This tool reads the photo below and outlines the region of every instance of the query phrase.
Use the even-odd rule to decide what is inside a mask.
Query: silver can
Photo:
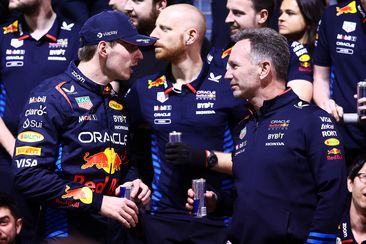
[[[357,99],[364,98],[366,97],[366,81],[362,81],[357,83]],[[360,106],[366,105],[365,103],[359,104],[357,103],[357,109],[359,117],[361,118],[361,116],[366,116],[366,110],[364,110],[360,111],[358,108]]]
[[[131,200],[131,195],[132,187],[130,186],[120,186],[120,196],[121,198],[125,198],[129,200]]]
[[[169,141],[170,143],[181,142],[181,139],[182,133],[180,132],[173,131],[169,133]]]
[[[205,179],[201,178],[202,179],[193,179],[192,182],[192,189],[194,192],[195,193],[194,198],[193,215],[199,218],[203,217],[207,215],[205,199],[206,186],[206,182]]]

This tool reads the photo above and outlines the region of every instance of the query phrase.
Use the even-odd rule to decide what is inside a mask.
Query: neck
[[[263,105],[264,101],[273,99],[278,96],[282,94],[285,90],[285,84],[284,82],[275,80],[276,81],[271,81],[268,85],[264,87],[260,87],[256,95],[251,98],[247,100],[253,105],[257,112]]]
[[[56,18],[56,15],[52,8],[50,4],[41,4],[39,8],[37,8],[34,12],[27,14],[24,15],[25,20],[30,29],[30,32],[32,36],[36,39],[38,39],[48,32],[49,30],[52,26]]]
[[[87,78],[95,83],[102,85],[106,85],[110,83],[111,81],[107,76],[103,74],[102,70],[99,68],[99,64],[93,59],[91,60],[86,62],[80,61],[78,68],[84,76],[88,77]]]
[[[352,230],[353,231],[360,235],[361,234],[366,235],[366,212],[365,210],[355,206],[354,202],[352,201],[350,209],[350,222]]]
[[[201,58],[200,53],[199,52],[192,55],[186,54],[186,56],[185,57],[180,59],[175,62],[172,62],[172,72],[173,76],[178,84],[185,84],[189,83],[193,81],[197,78],[201,71],[203,66],[203,62]]]

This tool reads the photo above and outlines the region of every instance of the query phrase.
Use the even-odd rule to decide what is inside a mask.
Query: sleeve
[[[347,198],[346,179],[346,170],[344,156],[344,150],[337,127],[328,114],[321,110],[316,111],[312,115],[307,127],[307,131],[304,132],[307,144],[308,160],[316,185],[317,195],[318,200],[316,209],[312,219],[312,223],[308,237],[307,243],[330,243],[336,240],[337,227],[341,219]]]
[[[67,126],[68,115],[73,112],[71,107],[62,96],[57,96],[51,92],[43,91],[35,91],[31,93],[29,100],[24,109],[24,113],[21,115],[20,122],[18,129],[12,167],[13,167],[15,187],[32,200],[62,208],[73,209],[100,211],[103,195],[92,191],[88,186],[62,178],[62,167],[56,165],[62,134]]]
[[[293,43],[289,43],[290,59],[290,61],[288,71],[288,81],[297,80],[305,80],[311,82],[313,81],[313,75],[311,62],[311,58],[308,51],[305,46],[304,46],[300,43],[296,41],[291,42]]]
[[[331,66],[331,61],[330,52],[327,33],[328,33],[327,29],[327,25],[328,21],[332,18],[331,12],[334,8],[333,7],[329,7],[323,14],[323,15],[318,25],[316,36],[315,46],[313,56],[313,64],[315,65],[324,66],[328,67]]]

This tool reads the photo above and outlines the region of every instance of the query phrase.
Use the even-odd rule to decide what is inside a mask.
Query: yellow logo
[[[16,156],[19,155],[33,155],[40,156],[41,154],[41,148],[27,146],[23,146],[21,147],[17,147],[16,150]]]
[[[324,143],[325,145],[330,146],[336,146],[340,144],[340,141],[338,139],[334,138],[330,138],[324,141]]]
[[[18,31],[18,20],[15,21],[11,24],[5,27],[3,27],[3,34],[6,34],[16,32]]]
[[[299,57],[299,61],[304,62],[310,61],[310,56],[308,54],[304,54]]]
[[[121,110],[123,109],[123,105],[120,104],[113,100],[112,99],[109,103],[109,107],[115,110]]]
[[[36,132],[29,131],[25,131],[25,132],[20,133],[17,138],[21,141],[24,142],[38,142],[43,140],[44,138],[45,137],[41,134]]]
[[[336,12],[337,10],[336,16],[342,15],[343,14],[352,13],[352,14],[357,12],[356,6],[356,2],[354,1],[351,2],[347,5],[341,8],[340,7],[336,7]]]

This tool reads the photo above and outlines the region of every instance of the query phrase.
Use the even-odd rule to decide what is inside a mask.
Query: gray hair
[[[288,69],[290,58],[290,54],[288,44],[286,38],[272,29],[268,28],[257,28],[255,29],[248,29],[239,31],[235,37],[235,42],[237,42],[246,39],[250,41],[251,50],[250,55],[250,59],[253,64],[257,64],[262,61],[266,59],[270,59],[273,65],[276,72],[276,77],[278,80],[287,81],[287,77]]]

